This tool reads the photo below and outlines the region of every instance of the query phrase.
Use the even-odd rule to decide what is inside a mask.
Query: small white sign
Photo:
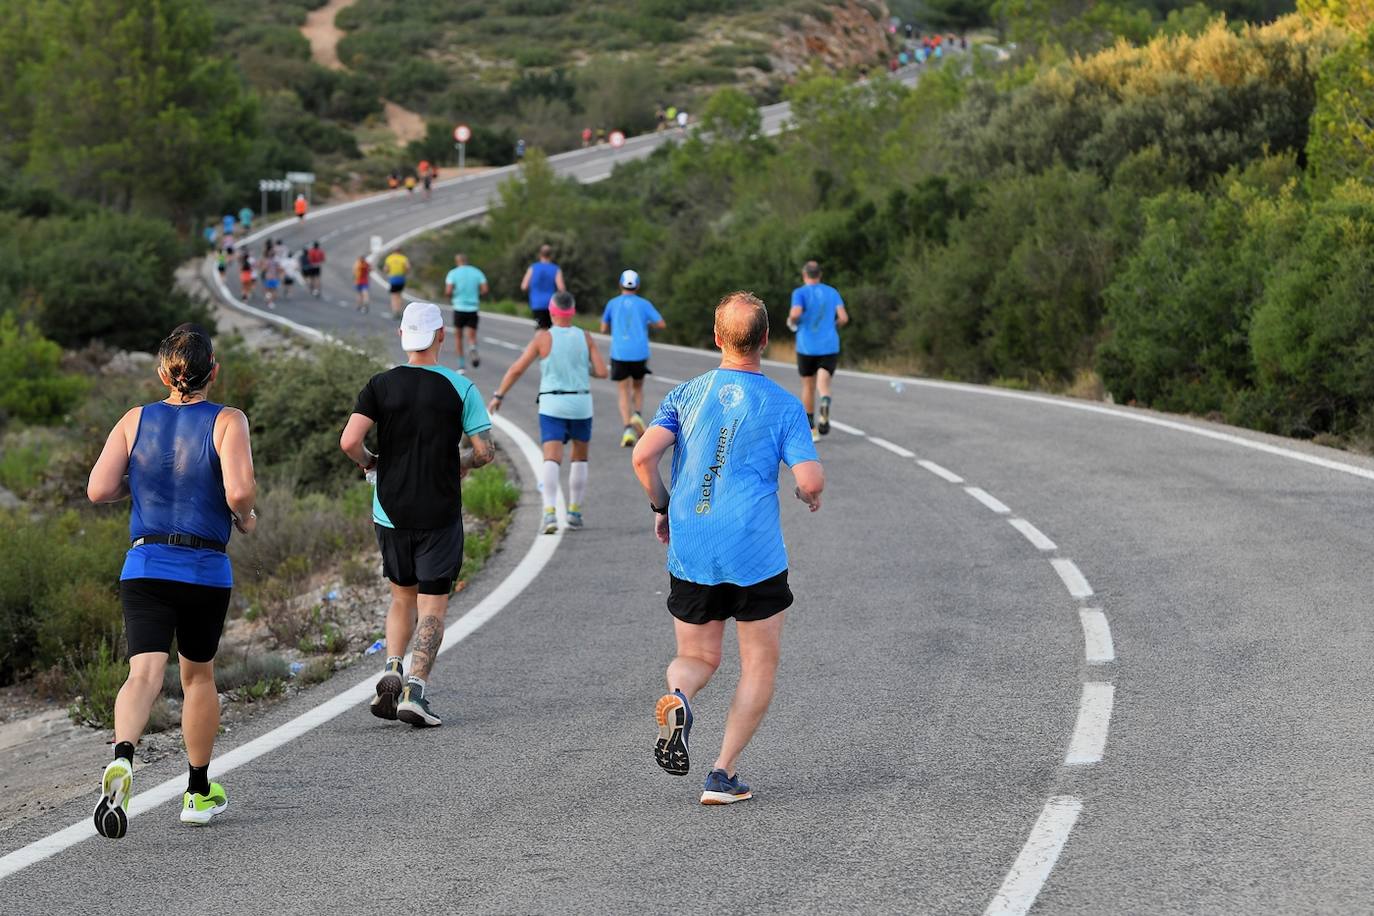
[[[617,149],[621,147],[625,144],[626,140],[625,134],[619,130],[615,130],[610,133],[609,138],[609,142],[612,147]]]
[[[311,172],[286,172],[286,180],[293,184],[313,184],[316,179],[316,175]]]
[[[472,132],[469,126],[465,124],[458,124],[455,128],[453,133],[455,140],[460,143],[467,143],[471,138]]]

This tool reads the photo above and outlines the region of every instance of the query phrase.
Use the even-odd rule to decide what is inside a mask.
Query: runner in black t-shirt
[[[460,480],[468,470],[489,463],[494,455],[488,434],[492,422],[473,382],[438,363],[444,339],[444,321],[437,305],[413,301],[405,310],[399,335],[409,363],[374,376],[360,393],[341,440],[341,448],[366,472],[377,470],[373,514],[385,574],[392,584],[392,599],[386,622],[387,659],[372,707],[373,714],[383,719],[400,719],[418,727],[443,724],[428,705],[425,685],[442,640],[447,603],[462,562],[463,550]],[[415,640],[412,672],[404,682],[401,661],[413,633]],[[376,424],[379,453],[373,454],[363,445],[367,433]],[[473,447],[466,452],[459,450],[462,436],[469,436]]]

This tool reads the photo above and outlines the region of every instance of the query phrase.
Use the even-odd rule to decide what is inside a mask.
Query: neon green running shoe
[[[221,785],[211,781],[209,794],[186,792],[183,797],[183,806],[180,816],[182,822],[190,825],[201,826],[208,824],[211,819],[227,810],[228,805],[225,791]]]
[[[131,794],[132,768],[129,762],[123,758],[116,758],[105,768],[102,778],[101,798],[94,811],[94,825],[100,835],[114,840],[126,835],[128,825],[127,804]]]

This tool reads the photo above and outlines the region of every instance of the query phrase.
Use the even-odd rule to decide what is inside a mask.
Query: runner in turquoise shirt
[[[477,331],[481,296],[489,293],[489,285],[486,277],[480,269],[469,264],[465,254],[458,252],[455,256],[455,267],[449,271],[446,277],[446,295],[451,297],[455,330],[455,349],[460,370],[466,367],[465,347],[475,369],[481,365],[477,345]]]

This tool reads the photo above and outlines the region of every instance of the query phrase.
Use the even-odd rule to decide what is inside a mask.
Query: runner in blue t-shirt
[[[662,330],[667,325],[652,303],[637,294],[642,281],[635,270],[625,269],[619,279],[621,293],[607,302],[601,320],[601,333],[611,333],[611,379],[618,384],[619,404],[624,429],[621,442],[622,447],[631,447],[644,432],[645,424],[642,417],[644,376],[649,373],[649,328]]]
[[[549,311],[550,301],[556,292],[566,291],[566,284],[560,267],[553,260],[552,246],[545,244],[540,247],[537,261],[527,268],[520,285],[521,291],[527,293],[532,315],[540,328],[546,329],[552,326]]]
[[[831,379],[836,370],[840,345],[838,330],[850,321],[845,305],[838,291],[821,281],[820,265],[812,259],[803,266],[803,285],[793,291],[788,326],[796,335],[796,349],[799,372],[802,378],[802,399],[815,441],[830,431]],[[818,388],[820,396],[819,418],[816,415],[816,397]]]
[[[458,357],[459,368],[464,369],[466,365],[464,339],[474,368],[481,366],[477,345],[477,332],[481,296],[489,294],[489,284],[483,272],[478,268],[469,264],[465,254],[458,252],[455,256],[455,267],[446,274],[445,294],[451,298],[455,331],[455,347]]]
[[[674,617],[678,652],[666,671],[669,692],[657,702],[656,762],[671,775],[684,775],[689,771],[688,742],[693,719],[689,701],[709,681],[719,664],[725,619],[735,617],[741,662],[740,681],[725,724],[724,740],[701,795],[702,804],[726,804],[751,798],[750,789],[735,775],[735,763],[764,716],[773,693],[784,610],[792,604],[777,496],[779,462],[792,468],[796,494],[814,513],[819,507],[825,478],[798,399],[761,374],[761,356],[769,338],[765,305],[750,293],[736,292],[723,299],[716,309],[715,339],[723,354],[720,367],[678,386],[667,395],[634,452],[632,464],[656,514],[656,537],[668,546],[669,610]],[[658,465],[668,449],[673,448],[671,491],[662,481]]]

